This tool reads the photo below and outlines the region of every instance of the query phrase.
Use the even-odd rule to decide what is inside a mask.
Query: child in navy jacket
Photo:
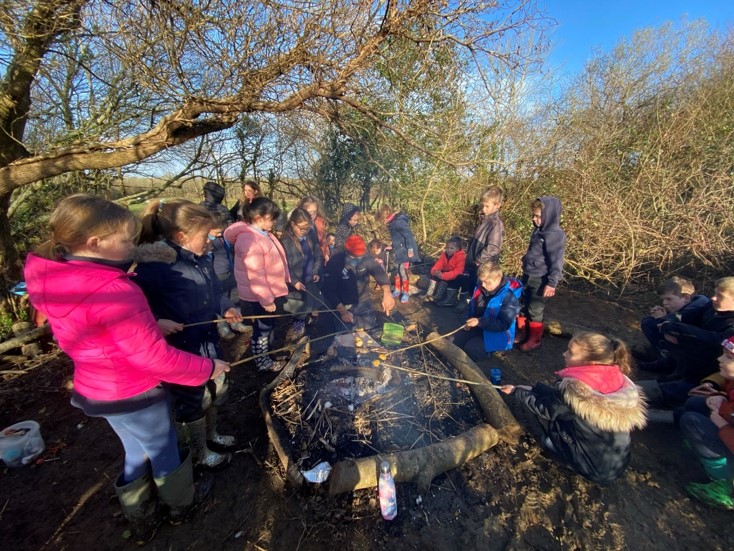
[[[555,294],[556,287],[562,278],[566,244],[566,233],[560,228],[561,202],[557,197],[543,196],[534,201],[531,207],[534,228],[532,233],[527,251],[522,260],[523,271],[522,282],[523,286],[522,303],[522,310],[517,322],[519,349],[524,352],[540,347],[543,330],[543,314],[546,301]]]
[[[518,300],[522,290],[522,285],[518,280],[504,276],[500,266],[492,262],[487,262],[480,266],[477,273],[478,284],[474,291],[470,304],[470,316],[466,323],[465,330],[456,334],[453,341],[456,346],[463,348],[472,337],[479,336],[483,338],[485,351],[490,354],[494,352],[511,349],[513,345],[515,332],[515,321],[520,309]]]

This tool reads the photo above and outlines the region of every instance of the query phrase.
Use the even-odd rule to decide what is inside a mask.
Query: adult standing
[[[314,196],[305,196],[299,202],[297,207],[305,210],[311,216],[313,236],[317,242],[320,250],[322,260],[324,265],[328,262],[330,255],[330,249],[327,240],[327,221],[324,215],[319,201]]]
[[[216,214],[218,219],[221,218],[228,225],[232,223],[234,219],[229,210],[222,202],[225,196],[225,191],[222,186],[212,181],[208,181],[203,185],[204,200],[199,204],[204,207],[211,213]]]
[[[242,186],[242,194],[233,207],[229,211],[234,221],[244,221],[243,212],[243,208],[251,204],[253,200],[261,195],[260,185],[256,181],[249,179],[244,182]]]
[[[346,241],[351,236],[356,234],[356,227],[359,223],[362,215],[360,207],[351,203],[347,203],[343,206],[341,215],[335,233],[335,242],[332,255],[344,251]]]

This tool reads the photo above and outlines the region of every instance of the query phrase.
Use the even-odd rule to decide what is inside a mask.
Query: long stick
[[[285,351],[291,351],[295,350],[299,346],[296,344],[294,345],[290,345],[279,349],[271,350],[267,352],[255,355],[249,357],[229,364],[231,367],[245,363],[253,360],[257,358],[263,357],[273,353]],[[308,342],[313,342],[325,339],[330,338],[351,332],[351,330],[346,330],[314,338],[309,339]]]
[[[300,314],[288,313],[283,314],[270,314],[262,315],[244,316],[240,316],[244,319],[259,319],[270,318],[291,317]],[[216,323],[226,322],[226,319],[217,319],[215,320],[210,320],[188,324],[183,325],[182,327],[185,328],[203,325],[207,324]],[[314,312],[317,313],[338,312],[337,310],[328,309],[324,310],[318,310]]]
[[[329,308],[329,305],[320,297],[304,288],[304,292],[306,293],[326,307]],[[342,319],[340,315],[335,315],[335,318],[346,328],[344,329],[351,330]],[[337,310],[331,310],[331,309],[327,311],[329,312],[336,313],[340,312]],[[346,306],[347,310],[351,306]]]
[[[406,350],[423,346],[435,341],[445,338],[457,333],[465,327],[465,324],[452,331],[443,335],[439,335],[431,339],[412,345],[394,350],[388,352],[386,355],[390,355],[405,351]]]
[[[467,384],[467,385],[490,386],[497,389],[501,389],[502,385],[489,384],[481,382],[476,382],[463,379],[452,378],[439,375],[431,374],[421,371],[415,369],[407,368],[386,363],[383,362],[382,365],[388,367],[407,372],[425,376],[426,377]]]

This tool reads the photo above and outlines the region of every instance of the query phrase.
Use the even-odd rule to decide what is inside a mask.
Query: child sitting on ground
[[[645,391],[653,407],[674,407],[684,402],[687,398],[690,390],[700,384],[701,380],[716,372],[721,342],[734,334],[734,277],[728,277],[717,280],[715,293],[711,298],[711,304],[702,312],[699,326],[678,321],[664,320],[659,327],[660,332],[670,348],[670,353],[675,363],[675,371],[663,381],[645,380],[637,382]]]
[[[693,283],[688,279],[678,276],[674,276],[664,282],[660,288],[659,293],[662,305],[657,305],[650,309],[650,315],[642,319],[640,324],[642,332],[651,344],[656,354],[655,360],[648,362],[638,362],[637,367],[646,371],[667,372],[672,371],[674,367],[669,354],[669,347],[659,330],[659,326],[665,321],[680,321],[684,323],[696,325],[699,323],[704,310],[710,305],[710,299],[702,295],[696,295]]]
[[[718,359],[719,373],[708,377],[703,384],[691,391],[692,397],[687,400],[679,420],[679,425],[686,440],[712,482],[708,483],[691,483],[686,486],[686,491],[691,495],[709,505],[734,511],[733,483],[734,471],[734,337],[730,337],[722,342],[723,352]]]
[[[466,256],[462,248],[462,243],[460,237],[451,237],[446,243],[444,251],[430,270],[430,281],[428,289],[426,293],[426,299],[436,302],[440,302],[446,296],[447,292],[456,293],[458,292],[457,278],[464,272]]]
[[[628,377],[630,370],[628,347],[621,341],[595,333],[578,333],[570,340],[564,356],[566,368],[556,373],[562,380],[553,387],[538,383],[534,387],[506,385],[501,388],[502,392],[515,395],[537,418],[544,430],[543,446],[560,457],[573,470],[589,480],[602,484],[611,482],[620,476],[629,464],[631,453],[630,431],[646,426],[644,397]]]
[[[514,342],[515,320],[520,308],[518,299],[522,289],[520,282],[515,278],[505,277],[499,265],[493,262],[487,262],[480,266],[477,274],[478,278],[478,283],[470,302],[469,317],[463,330],[454,336],[453,343],[463,349],[467,342],[475,336],[483,338],[485,351],[490,355],[494,352],[511,349]]]

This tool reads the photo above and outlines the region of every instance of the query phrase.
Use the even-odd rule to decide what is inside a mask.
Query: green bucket
[[[404,333],[404,328],[401,324],[389,323],[383,323],[383,330],[381,338],[382,345],[395,346],[401,344]]]

